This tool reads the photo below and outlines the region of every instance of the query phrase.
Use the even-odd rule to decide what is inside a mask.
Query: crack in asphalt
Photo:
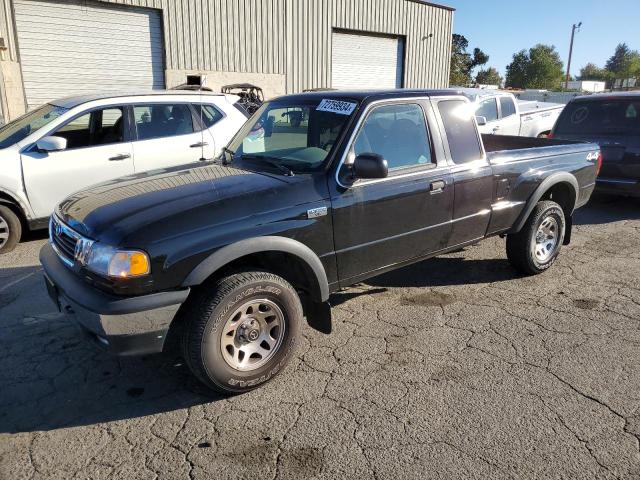
[[[185,368],[161,358],[113,359],[83,343],[62,317],[53,316],[38,275],[32,275],[0,295],[0,362],[4,367],[0,374],[0,477],[13,478],[18,470],[27,478],[76,478],[99,475],[105,478],[273,478],[423,478],[426,471],[445,478],[528,477],[538,476],[640,478],[640,431],[638,425],[640,378],[640,259],[636,252],[640,218],[631,210],[634,218],[603,225],[577,225],[573,246],[564,249],[553,270],[533,279],[501,274],[504,244],[496,238],[454,254],[373,279],[335,296],[334,333],[327,336],[305,329],[295,360],[275,381],[239,398],[208,398],[189,386],[192,380]],[[127,389],[141,389],[141,396],[130,398]]]

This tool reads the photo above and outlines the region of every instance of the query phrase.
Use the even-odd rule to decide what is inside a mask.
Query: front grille
[[[81,236],[65,225],[58,219],[54,216],[51,217],[50,230],[50,239],[53,246],[57,253],[65,263],[72,264],[74,260],[76,245],[81,238]]]

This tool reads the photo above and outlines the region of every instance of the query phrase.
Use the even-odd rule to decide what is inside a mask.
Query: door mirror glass
[[[487,120],[486,117],[482,116],[476,116],[476,121],[478,126],[483,126],[487,124]]]
[[[353,166],[353,171],[356,178],[363,179],[378,179],[388,177],[388,165],[387,160],[382,157],[381,155],[373,153],[362,153],[355,158]]]
[[[53,152],[65,150],[67,147],[67,139],[62,137],[56,136],[47,136],[40,139],[36,144],[37,149],[42,152]]]

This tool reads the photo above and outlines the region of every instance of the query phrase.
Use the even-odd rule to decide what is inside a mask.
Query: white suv
[[[126,95],[98,95],[67,98],[49,103],[0,128],[0,254],[12,250],[20,239],[23,225],[31,229],[46,228],[47,220],[55,205],[74,192],[94,184],[140,172],[182,165],[217,156],[246,121],[247,113],[235,103],[240,99],[234,95],[214,94],[207,92],[157,91],[146,94]]]

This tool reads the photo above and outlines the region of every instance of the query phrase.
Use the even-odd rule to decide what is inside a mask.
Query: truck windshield
[[[272,168],[277,165],[294,172],[307,173],[321,169],[325,161],[354,112],[357,105],[357,101],[347,100],[312,99],[298,102],[277,101],[265,103],[243,127],[225,150],[234,160],[242,161],[244,155],[253,167],[262,163],[267,168]]]
[[[555,131],[556,135],[563,134],[590,135],[640,135],[640,97],[636,98],[612,99],[599,99],[575,101],[568,104],[559,118]]]
[[[6,148],[22,140],[32,133],[48,124],[69,110],[68,109],[50,104],[45,104],[39,108],[22,116],[15,120],[0,128],[0,149]]]

